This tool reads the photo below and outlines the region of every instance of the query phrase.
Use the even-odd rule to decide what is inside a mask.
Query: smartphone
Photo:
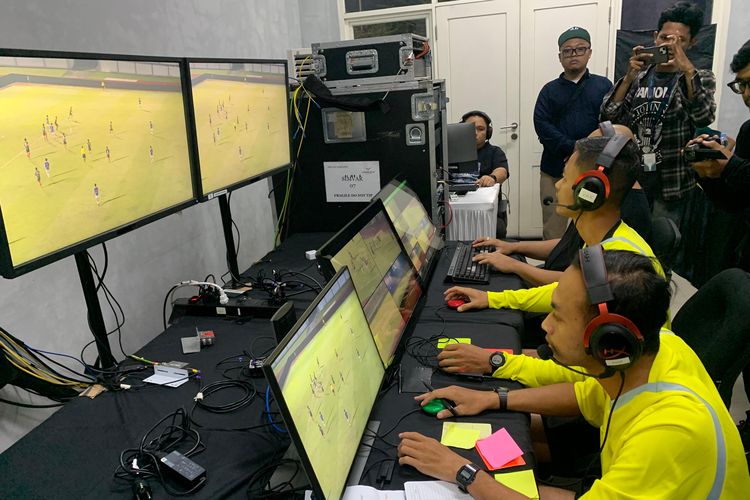
[[[645,53],[651,54],[652,57],[645,62],[648,64],[661,64],[665,63],[669,61],[669,51],[667,45],[661,46],[651,46],[642,48],[638,52],[639,55]]]

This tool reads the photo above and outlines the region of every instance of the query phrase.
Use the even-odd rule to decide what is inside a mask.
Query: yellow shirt
[[[551,312],[551,301],[552,295],[558,283],[557,282],[529,289],[509,290],[501,292],[487,292],[489,308],[504,308],[517,309],[530,312],[539,313]],[[605,250],[622,250],[634,252],[653,258],[656,271],[664,278],[664,272],[650,247],[638,233],[621,221],[611,237],[601,242],[602,246]]]
[[[750,478],[739,433],[714,384],[697,356],[683,340],[668,330],[662,330],[659,350],[649,373],[648,383],[621,395],[613,413],[605,446],[601,454],[603,477],[595,482],[584,498],[631,499],[702,499],[711,498],[734,499],[747,498],[750,494]],[[611,399],[596,379],[588,378],[574,384],[578,404],[586,420],[600,428],[600,441],[604,439],[611,406]]]

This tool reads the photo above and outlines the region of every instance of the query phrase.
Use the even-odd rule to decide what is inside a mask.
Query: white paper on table
[[[369,486],[358,485],[347,487],[341,500],[405,500],[405,495],[404,491],[396,490],[379,490]]]
[[[438,498],[442,500],[462,500],[471,499],[470,495],[459,490],[457,485],[443,481],[412,481],[404,483],[405,495],[406,500],[433,500]]]

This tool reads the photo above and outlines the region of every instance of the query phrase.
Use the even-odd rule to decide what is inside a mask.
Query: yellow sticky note
[[[437,347],[439,350],[450,344],[471,344],[471,338],[441,338],[438,340]]]
[[[490,424],[454,422],[444,422],[442,432],[441,443],[445,445],[465,449],[470,449],[474,447],[478,439],[482,439],[490,435],[492,431]]]
[[[532,470],[524,470],[522,471],[494,474],[495,480],[508,487],[532,499],[539,499],[539,495],[534,475]]]

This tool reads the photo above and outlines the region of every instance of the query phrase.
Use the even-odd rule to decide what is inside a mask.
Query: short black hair
[[[615,203],[619,206],[632,187],[636,180],[641,160],[641,153],[637,144],[632,140],[626,144],[618,155],[606,174],[610,182],[610,194],[607,203]],[[596,168],[596,160],[609,142],[609,137],[594,136],[576,140],[575,148],[579,156],[578,163],[587,170]]]
[[[658,30],[660,31],[665,23],[670,22],[680,23],[688,26],[691,38],[697,35],[700,29],[703,25],[704,13],[696,4],[685,1],[681,1],[676,3],[661,13],[658,23]]]
[[[750,62],[750,39],[744,43],[744,44],[734,56],[731,63],[730,67],[733,73],[738,73],[744,69]]]
[[[643,353],[657,353],[659,348],[659,333],[667,318],[671,295],[669,284],[665,278],[658,274],[655,267],[657,260],[634,252],[622,250],[604,250],[603,253],[608,282],[614,298],[607,303],[608,312],[626,317],[636,325],[644,339]],[[580,269],[579,259],[577,254],[571,263],[575,268]],[[598,312],[592,304],[591,309],[592,318]]]

